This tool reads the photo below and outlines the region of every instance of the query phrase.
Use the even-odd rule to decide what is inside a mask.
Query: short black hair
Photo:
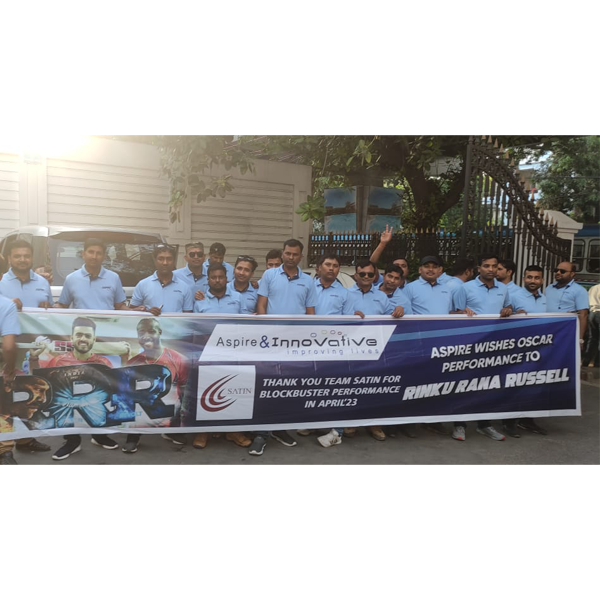
[[[517,267],[516,263],[511,259],[499,259],[498,263],[504,266],[506,270],[510,271],[514,274],[516,273]]]
[[[318,267],[322,265],[323,264],[325,260],[336,260],[340,265],[340,261],[339,258],[336,254],[332,253],[328,253],[321,255],[317,261],[316,266]]]
[[[177,261],[177,248],[168,244],[157,244],[154,248],[153,253],[153,257],[156,259],[158,255],[164,252],[170,253],[173,258]]]
[[[27,241],[23,239],[19,239],[12,242],[7,245],[7,255],[10,256],[13,250],[20,248],[28,248],[33,255],[33,246]]]
[[[142,328],[151,327],[156,327],[162,334],[162,329],[159,322],[157,318],[142,318],[138,323],[136,327],[138,331]]]
[[[219,256],[225,256],[226,252],[226,248],[223,244],[219,242],[215,242],[210,246],[209,250],[209,254],[215,254]]]
[[[72,332],[77,327],[89,327],[93,328],[94,332],[96,331],[96,323],[92,320],[86,317],[78,317],[73,320],[72,326]]]
[[[499,262],[499,259],[497,255],[489,253],[484,253],[478,257],[478,265],[481,266],[486,260],[495,259]]]
[[[201,248],[204,253],[204,246],[202,242],[191,242],[186,244],[185,245],[185,249],[186,255],[190,248]]]
[[[217,264],[212,264],[208,267],[207,272],[207,277],[210,277],[211,274],[216,271],[222,271],[226,274],[227,273],[226,268],[222,263],[215,263]]]
[[[265,261],[267,262],[272,259],[277,259],[281,260],[282,258],[282,254],[281,250],[273,249],[266,254]]]
[[[8,268],[8,263],[4,256],[0,253],[0,275],[3,275],[7,272]]]
[[[460,258],[455,261],[452,269],[453,275],[457,276],[464,274],[468,270],[474,270],[475,266],[473,259],[464,258]]]
[[[543,269],[538,265],[530,265],[525,268],[525,272],[529,271],[534,272],[539,272],[543,273]]]
[[[246,255],[241,255],[237,257],[234,267],[235,267],[241,262],[247,262],[251,264],[252,266],[252,271],[254,272],[258,266],[258,264],[254,258],[250,256]]]
[[[98,246],[102,248],[105,253],[106,251],[106,245],[104,241],[99,238],[91,237],[87,238],[84,242],[84,251],[88,249],[89,247],[94,246]]]
[[[385,269],[384,275],[385,274],[391,273],[393,272],[397,273],[402,277],[400,278],[404,278],[404,270],[400,267],[394,264],[389,264]]]
[[[355,270],[356,271],[360,268],[365,268],[369,266],[371,266],[376,270],[377,270],[376,266],[373,262],[368,259],[363,258],[356,261]]]
[[[285,247],[300,247],[302,253],[304,249],[304,245],[299,240],[291,238],[293,239],[291,239],[286,240],[283,244],[283,249],[285,249]]]

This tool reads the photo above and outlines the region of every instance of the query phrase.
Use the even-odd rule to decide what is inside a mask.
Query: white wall
[[[307,245],[310,232],[310,223],[302,223],[294,211],[305,200],[311,189],[311,167],[260,160],[255,161],[256,173],[241,175],[237,170],[231,170],[233,189],[224,199],[213,199],[201,204],[189,201],[182,209],[182,220],[170,224],[168,215],[169,181],[160,174],[160,152],[150,145],[118,141],[90,136],[81,138],[69,148],[54,152],[17,154],[13,152],[3,154],[0,139],[0,236],[22,225],[49,225],[115,227],[163,234],[173,243],[184,244],[191,241],[203,241],[207,249],[216,240],[227,246],[227,259],[233,262],[238,254],[250,254],[256,257],[262,270],[265,253],[272,248],[280,248],[283,240],[294,236]]]

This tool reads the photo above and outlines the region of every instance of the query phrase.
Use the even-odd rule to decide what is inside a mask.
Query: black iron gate
[[[504,258],[512,258],[517,265],[516,282],[521,283],[524,268],[530,264],[536,264],[543,268],[546,283],[553,281],[553,270],[559,262],[571,259],[571,242],[558,237],[557,224],[535,206],[532,192],[526,189],[518,177],[514,165],[502,148],[485,137],[479,141],[470,137],[466,158],[466,170],[463,200],[463,223],[461,233],[460,255],[476,258],[486,251]]]

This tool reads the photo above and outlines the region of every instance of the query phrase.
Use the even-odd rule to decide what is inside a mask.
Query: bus
[[[585,224],[582,229],[575,234],[573,248],[573,261],[576,265],[577,272],[575,280],[587,289],[595,285],[600,283],[600,224]]]

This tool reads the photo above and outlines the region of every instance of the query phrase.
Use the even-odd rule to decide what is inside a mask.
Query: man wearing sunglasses
[[[351,302],[354,313],[364,318],[367,315],[391,315],[395,318],[400,318],[405,314],[402,305],[395,306],[385,293],[379,290],[374,284],[376,273],[376,266],[369,260],[363,259],[358,261],[355,267],[355,278],[357,283],[348,290],[348,296]],[[381,426],[369,426],[368,430],[372,437],[379,441],[384,441],[386,436]],[[354,437],[357,428],[352,427],[346,427],[343,433],[348,437]]]
[[[205,292],[208,287],[208,280],[203,268],[205,260],[204,245],[200,242],[193,242],[185,245],[185,253],[184,257],[187,263],[185,267],[178,269],[173,272],[174,276],[184,280],[190,287],[194,295],[198,291]]]
[[[555,275],[555,283],[546,288],[547,312],[564,312],[577,313],[579,322],[580,345],[583,345],[583,337],[587,328],[587,321],[589,309],[589,301],[588,294],[585,289],[574,281],[576,272],[574,263],[565,261],[560,263],[554,271]]]
[[[224,261],[224,257],[226,253],[226,248],[222,243],[216,242],[210,246],[209,253],[209,258],[203,265],[204,274],[207,275],[209,266],[216,264],[222,264],[226,269],[227,281],[233,281],[234,277],[234,267],[229,263]]]

